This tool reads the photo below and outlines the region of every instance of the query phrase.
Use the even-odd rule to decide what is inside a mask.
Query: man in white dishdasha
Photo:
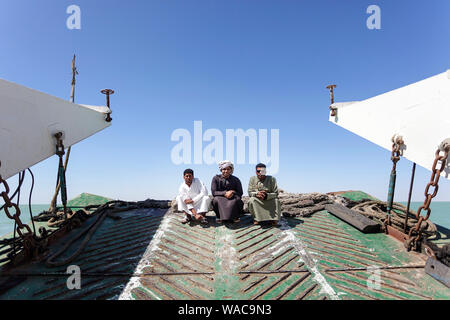
[[[186,216],[181,222],[185,224],[189,222],[194,218],[203,225],[209,224],[205,216],[209,209],[211,201],[208,195],[208,191],[202,182],[198,178],[194,178],[194,173],[192,169],[186,169],[183,174],[184,181],[179,188],[179,193],[176,199],[178,206],[178,211],[183,211]]]

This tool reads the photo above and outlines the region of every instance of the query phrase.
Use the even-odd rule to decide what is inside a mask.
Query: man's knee
[[[202,201],[205,205],[210,206],[212,202],[211,198],[208,196],[204,196],[202,199]]]
[[[182,210],[183,212],[183,201],[182,203],[181,198],[178,194],[178,196],[176,196],[176,204],[177,208],[176,206],[177,211],[181,212]]]
[[[189,214],[189,209],[193,208],[194,207],[186,204],[185,204],[181,196],[177,196],[176,198],[177,202],[177,211],[180,212],[188,212]]]
[[[279,199],[277,198],[273,199],[275,200],[275,204],[277,209],[280,210],[281,210],[281,203]]]

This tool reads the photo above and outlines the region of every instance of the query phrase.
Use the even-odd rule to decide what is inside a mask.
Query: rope
[[[20,197],[20,192],[21,188],[24,178],[25,175],[25,171],[21,171],[23,172],[20,172],[18,177],[19,179],[18,186],[16,190],[17,194],[17,205],[19,205]],[[13,242],[13,254],[15,257],[16,253],[16,246],[15,248],[16,240],[16,227],[17,225],[15,220],[14,223]],[[13,199],[15,194],[14,192],[12,199]]]
[[[348,207],[367,217],[377,221],[383,225],[383,223],[386,218],[387,202],[375,200],[364,199],[359,202],[349,203]],[[404,205],[397,203],[393,203],[391,214],[391,222],[392,226],[402,232],[405,230],[404,225],[407,209]],[[429,220],[423,223],[427,225],[424,229],[424,234],[428,236],[434,235],[437,231],[437,227]],[[418,220],[417,219],[414,211],[411,209],[408,215],[407,231],[415,226]]]
[[[31,175],[32,179],[32,183],[29,196],[29,207],[30,219],[32,223],[34,234],[36,234],[35,224],[33,218],[31,204],[31,200],[34,187],[34,176],[31,170],[28,167],[28,170]]]
[[[83,250],[92,237],[94,233],[101,224],[107,215],[108,211],[103,208],[99,209],[99,211],[104,211],[96,214],[98,214],[96,221],[89,227],[80,233],[75,237],[69,241],[66,245],[54,254],[48,258],[46,262],[46,266],[51,267],[55,267],[64,265],[74,260]],[[63,253],[77,240],[86,233],[87,233],[86,237],[83,240],[79,247],[72,255],[65,259],[57,262],[53,260],[59,256]]]

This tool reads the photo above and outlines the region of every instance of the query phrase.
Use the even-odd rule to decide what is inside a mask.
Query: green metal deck
[[[282,219],[282,226],[278,228],[266,228],[253,225],[251,217],[246,215],[238,225],[204,227],[183,225],[178,222],[181,217],[173,213],[167,213],[165,234],[141,262],[143,275],[125,290],[122,298],[142,299],[308,299],[450,299],[450,290],[423,272],[426,259],[422,254],[405,252],[402,244],[384,234],[365,235],[323,210],[310,217]],[[369,280],[375,278],[379,269],[380,287]]]
[[[123,219],[117,220],[107,218],[99,228],[83,252],[71,265],[78,265],[81,269],[81,289],[69,290],[65,284],[69,276],[66,272],[67,267],[47,268],[41,261],[14,270],[15,277],[3,275],[3,283],[0,287],[0,299],[220,299],[228,300],[303,299],[392,299],[396,300],[411,299],[423,300],[434,299],[450,299],[450,289],[426,274],[424,268],[427,257],[419,253],[407,252],[401,243],[384,234],[364,234],[324,210],[309,217],[297,218],[282,218],[280,227],[275,228],[253,225],[249,213],[243,216],[240,223],[229,225],[216,225],[213,212],[208,213],[209,227],[203,227],[196,223],[184,225],[180,223],[183,214],[167,209],[140,209],[115,214]],[[78,229],[60,241],[60,246],[82,229]],[[76,249],[76,245],[67,254]]]

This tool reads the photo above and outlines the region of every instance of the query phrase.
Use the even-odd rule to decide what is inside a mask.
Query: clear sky
[[[176,142],[170,140],[175,129],[185,129],[194,134],[194,121],[202,121],[203,130],[216,129],[225,135],[226,129],[279,129],[279,169],[276,175],[280,188],[292,192],[325,192],[345,190],[362,190],[385,201],[392,163],[389,152],[329,122],[329,94],[325,87],[331,83],[337,84],[336,101],[363,100],[443,72],[450,68],[450,1],[386,1],[344,0],[340,1],[196,0],[150,0],[146,1],[60,0],[23,1],[1,0],[0,5],[0,77],[69,100],[71,80],[71,58],[76,53],[78,70],[76,103],[104,106],[105,98],[99,91],[105,87],[117,91],[111,98],[112,126],[73,147],[67,174],[69,199],[86,192],[127,200],[171,199],[175,196],[185,168],[190,166],[209,188],[213,174],[219,174],[216,164],[175,165],[170,157]],[[58,158],[54,156],[32,168],[37,180],[33,203],[48,203],[54,191]],[[402,158],[398,165],[396,201],[407,199],[412,162]],[[418,166],[412,200],[423,201],[425,185],[430,178],[430,172]],[[369,30],[366,25],[368,5],[377,4],[381,10],[381,30]],[[65,24],[70,15],[65,11],[72,4],[81,8],[81,30],[69,30]],[[236,165],[235,172],[246,190],[250,175],[254,175],[254,164]],[[441,178],[439,193],[435,200],[450,201],[450,181]],[[28,192],[28,181],[22,192]],[[15,185],[17,176],[9,180]]]

